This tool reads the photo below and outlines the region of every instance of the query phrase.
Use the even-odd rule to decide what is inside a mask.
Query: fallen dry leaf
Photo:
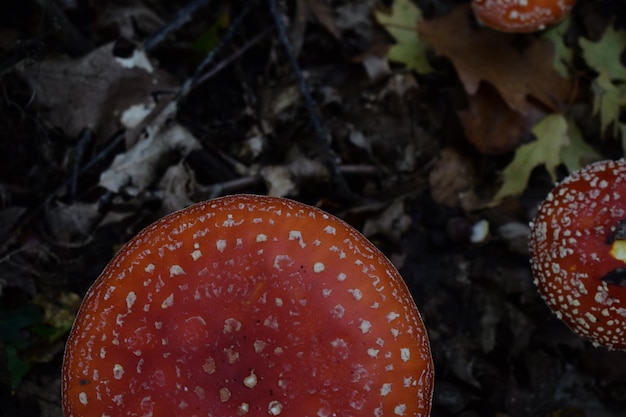
[[[380,214],[367,219],[363,227],[363,234],[368,237],[378,235],[382,235],[395,242],[399,242],[402,237],[409,229],[412,222],[410,216],[405,213],[404,202],[400,200],[394,202]]]
[[[266,166],[261,169],[259,173],[264,181],[267,188],[269,196],[282,197],[292,194],[297,191],[297,187],[292,178],[291,170],[284,166]]]
[[[530,130],[545,114],[529,102],[528,112],[526,116],[508,107],[502,98],[490,84],[481,84],[476,94],[468,97],[468,108],[458,112],[467,139],[481,154],[500,154],[514,150],[521,142],[525,136],[530,135]]]
[[[104,9],[94,24],[94,28],[97,32],[106,33],[115,33],[118,38],[135,39],[146,33],[152,33],[160,29],[166,23],[147,5],[138,2],[122,6],[103,2]]]
[[[306,7],[309,13],[314,16],[318,21],[331,35],[337,39],[342,38],[335,24],[334,17],[331,9],[325,0],[303,0]]]
[[[528,44],[520,47],[514,43],[515,35],[501,33],[485,28],[474,28],[471,23],[469,5],[462,5],[454,9],[448,14],[438,18],[423,22],[419,27],[420,36],[432,45],[436,52],[451,60],[467,92],[471,95],[477,94],[480,82],[488,82],[494,86],[508,105],[525,116],[532,109],[528,99],[532,98],[552,110],[562,110],[566,101],[570,98],[572,86],[570,81],[561,77],[552,66],[554,55],[554,47],[550,41],[538,38],[526,37]]]
[[[23,64],[18,70],[34,92],[35,102],[52,126],[59,128],[69,137],[77,137],[83,129],[89,128],[97,132],[98,136],[105,139],[110,137],[121,127],[120,114],[129,107],[140,104],[151,105],[153,100],[151,93],[174,88],[179,84],[167,73],[153,66],[144,53],[136,50],[130,57],[122,58],[114,56],[114,43],[109,43],[78,59],[54,58],[31,64]]]
[[[192,204],[193,202],[190,197],[190,195],[194,187],[195,180],[192,172],[182,163],[171,166],[167,169],[159,183],[158,187],[161,191],[162,203],[159,214],[163,216]]]
[[[150,185],[156,178],[158,168],[166,160],[171,159],[171,152],[178,152],[183,157],[193,150],[202,147],[197,139],[185,128],[176,124],[159,129],[155,128],[148,129],[148,136],[139,141],[125,153],[117,155],[109,168],[101,174],[99,185],[115,193],[123,191],[130,195],[136,195]]]
[[[47,206],[45,212],[46,222],[49,233],[59,242],[68,245],[84,244],[91,238],[91,234],[100,217],[98,210],[98,203],[88,203],[76,202],[72,204],[66,204],[56,200]]]
[[[436,203],[451,207],[459,206],[460,194],[471,188],[473,180],[474,173],[469,159],[462,155],[455,149],[449,147],[443,149],[440,153],[439,158],[430,172],[429,179],[431,196]]]

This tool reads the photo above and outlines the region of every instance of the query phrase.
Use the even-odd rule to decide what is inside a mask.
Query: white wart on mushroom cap
[[[203,416],[268,415],[324,417],[329,416],[428,416],[431,402],[433,369],[426,331],[405,284],[391,263],[367,240],[344,222],[319,210],[285,199],[242,195],[200,203],[166,217],[145,229],[117,254],[86,295],[67,345],[63,373],[63,403],[66,416]]]
[[[531,263],[536,283],[542,296],[551,309],[575,332],[599,345],[614,349],[626,349],[626,160],[596,162],[568,177],[551,192],[540,208],[532,227],[530,243]]]

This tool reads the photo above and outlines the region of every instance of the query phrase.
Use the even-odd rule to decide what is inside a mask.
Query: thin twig
[[[297,79],[298,85],[308,112],[311,125],[323,151],[325,153],[328,167],[331,171],[332,179],[339,188],[340,196],[346,200],[350,200],[354,199],[354,195],[348,186],[342,174],[335,154],[330,145],[330,134],[323,124],[319,115],[317,107],[311,95],[309,87],[297,61],[297,58],[292,45],[288,37],[285,25],[283,21],[282,16],[278,8],[276,0],[268,0],[271,13],[278,33],[278,37],[286,52],[293,71]]]
[[[160,44],[168,35],[181,27],[189,21],[190,21],[196,11],[209,5],[212,0],[195,0],[179,11],[175,17],[158,31],[155,33],[144,42],[144,48],[146,51],[150,51]]]
[[[251,48],[257,44],[271,32],[271,29],[267,29],[259,33],[249,41],[242,47],[216,65],[212,70],[207,72],[199,77],[197,79],[193,84],[193,88],[203,83],[214,76],[237,59]]]
[[[176,93],[169,98],[161,101],[157,105],[137,126],[129,130],[126,135],[126,139],[127,143],[134,143],[147,126],[153,124],[155,120],[164,114],[167,116],[176,110],[172,108],[181,99],[187,95],[194,88],[189,88],[188,84],[194,87],[196,87],[215,75],[231,63],[238,59],[242,54],[258,43],[266,36],[270,33],[269,29],[262,32],[249,41],[243,46],[230,55],[214,68],[210,71],[201,75],[194,83],[191,79],[186,80]]]
[[[175,94],[159,102],[151,112],[142,121],[138,126],[125,132],[121,131],[95,156],[78,170],[78,176],[82,175],[99,162],[109,157],[116,147],[120,145],[123,141],[134,142],[145,128],[161,117],[170,117],[175,111],[176,103],[185,96],[195,87],[201,84],[222,70],[270,33],[269,29],[254,37],[241,48],[233,53],[209,72],[202,74],[202,71],[194,70],[194,75],[182,85]],[[0,242],[0,253],[5,252],[12,242],[14,242],[17,234],[24,226],[32,221],[45,207],[54,196],[62,189],[69,186],[75,180],[73,176],[60,184],[51,192],[35,207],[22,214],[10,229],[4,242]],[[189,82],[192,87],[183,87]],[[197,1],[192,4],[202,3]],[[206,68],[206,64],[202,66]]]
[[[224,46],[230,42],[241,25],[251,8],[251,2],[247,2],[244,7],[244,8],[230,25],[228,29],[219,42],[207,55],[194,72],[191,78],[187,80],[181,89],[183,95],[187,88],[191,89],[202,82],[197,81],[202,77],[205,70],[214,61],[218,54],[224,47]]]
[[[70,184],[70,201],[73,201],[77,194],[79,176],[82,174],[81,164],[83,163],[83,158],[87,145],[92,141],[93,137],[93,132],[90,128],[85,128],[81,134],[76,147],[76,153],[73,166],[72,172],[72,176]]]

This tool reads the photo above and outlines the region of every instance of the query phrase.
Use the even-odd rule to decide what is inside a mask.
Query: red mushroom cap
[[[574,5],[576,0],[472,0],[472,7],[478,20],[487,26],[500,31],[509,32],[532,32],[544,29],[546,26],[555,24],[564,19]]]
[[[63,406],[66,417],[93,416],[264,416],[428,416],[431,403],[433,368],[426,330],[404,282],[392,264],[368,240],[342,221],[315,208],[285,199],[244,195],[203,202],[167,216],[142,231],[116,255],[86,295],[67,344],[63,368]]]
[[[596,162],[569,176],[551,192],[541,206],[532,227],[530,245],[532,269],[540,292],[551,309],[575,332],[599,345],[614,349],[626,349],[626,160]]]

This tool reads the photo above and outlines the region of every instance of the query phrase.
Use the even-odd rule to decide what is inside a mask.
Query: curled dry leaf
[[[411,223],[411,218],[405,212],[403,201],[395,201],[385,210],[377,216],[368,218],[363,227],[363,234],[368,237],[369,237],[379,234],[384,236],[397,243],[405,233],[409,230]]]
[[[57,201],[47,206],[45,213],[47,226],[49,231],[57,242],[67,244],[79,242],[84,242],[90,235],[100,216],[97,203],[86,203],[76,202],[72,204],[67,204]]]
[[[262,89],[260,94],[261,108],[261,116],[263,120],[267,122],[267,126],[273,126],[274,122],[278,120],[289,120],[293,118],[296,105],[300,100],[300,93],[296,85],[281,85],[277,86],[266,86]]]
[[[376,5],[376,1],[370,0],[354,0],[352,1],[340,2],[344,4],[333,7],[335,17],[334,21],[335,25],[339,31],[353,31],[357,33],[369,34],[372,29],[372,11]]]
[[[300,151],[296,149],[292,152],[294,155],[290,163],[285,166],[266,166],[261,169],[259,173],[263,179],[268,189],[268,195],[280,197],[291,195],[297,192],[302,184],[327,180],[330,176],[327,168],[321,161],[300,155]]]
[[[117,156],[109,168],[101,174],[99,185],[115,193],[123,191],[131,195],[136,195],[155,181],[158,168],[163,161],[171,157],[172,151],[181,153],[181,159],[191,151],[202,147],[197,139],[185,128],[176,124],[159,129],[148,129],[148,136],[141,140],[126,152]]]
[[[161,190],[163,202],[160,211],[160,215],[165,215],[190,205],[194,202],[189,198],[193,188],[194,178],[192,172],[182,163],[168,167],[159,184],[159,189]]]
[[[265,166],[259,172],[265,183],[268,190],[268,196],[279,197],[290,195],[297,190],[297,186],[293,180],[291,172],[288,167],[282,166]]]
[[[429,175],[429,179],[431,196],[436,203],[451,207],[455,207],[459,205],[459,195],[472,187],[474,171],[469,160],[453,148],[448,147],[443,149],[440,153],[439,158]]]
[[[98,31],[105,32],[115,32],[119,38],[130,39],[137,39],[139,31],[140,34],[153,33],[160,29],[165,23],[162,18],[146,5],[139,2],[132,2],[136,4],[121,7],[117,5],[109,4],[102,4],[105,8],[96,21],[93,28]]]

